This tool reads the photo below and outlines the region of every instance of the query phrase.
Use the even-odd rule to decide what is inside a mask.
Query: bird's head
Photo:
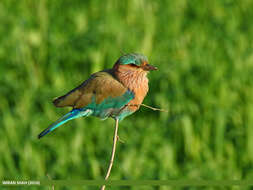
[[[114,66],[114,69],[117,70],[120,68],[126,70],[134,71],[147,72],[153,70],[157,70],[157,67],[156,67],[152,65],[148,64],[148,60],[147,57],[141,54],[134,53],[130,53],[122,56],[118,59]]]

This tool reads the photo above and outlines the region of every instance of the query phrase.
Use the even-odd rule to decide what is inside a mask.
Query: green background
[[[67,92],[78,85],[92,73],[107,68],[111,68],[122,52],[137,52],[145,54],[153,65],[160,69],[149,74],[150,90],[144,102],[148,105],[167,109],[168,113],[152,111],[143,107],[137,112],[120,123],[118,136],[126,142],[117,145],[116,156],[110,179],[253,179],[253,36],[253,0],[205,0],[170,0],[165,1],[137,0],[108,1],[90,0],[0,0],[0,179],[17,180],[46,180],[48,175],[53,179],[103,179],[110,159],[114,123],[112,119],[102,121],[94,117],[77,119],[68,123],[40,140],[37,139],[37,134],[70,109],[66,108],[60,109],[53,106],[52,99]],[[159,189],[180,189],[172,187],[141,187],[124,187],[120,189],[142,190]],[[95,187],[56,187],[56,189],[99,189]],[[21,189],[48,189],[48,187],[23,187]],[[226,189],[239,189],[234,186]],[[188,187],[187,189],[204,189]],[[119,189],[117,186],[108,189]]]

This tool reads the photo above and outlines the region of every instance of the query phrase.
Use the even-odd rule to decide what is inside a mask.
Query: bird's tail
[[[69,112],[52,124],[46,129],[41,132],[38,136],[39,139],[44,136],[50,132],[54,130],[65,123],[70,120],[84,116],[89,116],[93,111],[89,109],[84,110],[80,109],[73,109],[73,110]]]

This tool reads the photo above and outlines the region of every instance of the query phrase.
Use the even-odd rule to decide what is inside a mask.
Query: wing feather
[[[94,96],[95,98],[95,102],[97,105],[110,98],[124,97],[125,98],[123,102],[129,102],[132,98],[133,100],[133,95],[129,96],[131,95],[125,97],[124,94],[127,94],[128,90],[125,86],[116,79],[114,77],[112,73],[112,70],[105,70],[107,71],[102,71],[94,74],[87,80],[85,81],[80,85],[63,96],[56,98],[53,102],[56,107],[61,107],[70,106],[74,108],[82,108],[92,103],[93,99]],[[118,101],[121,99],[117,100]]]

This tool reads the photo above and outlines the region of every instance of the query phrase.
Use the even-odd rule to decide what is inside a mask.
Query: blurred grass
[[[158,67],[160,71],[150,73],[150,91],[144,102],[149,105],[168,109],[170,113],[159,113],[143,108],[120,123],[119,136],[127,142],[118,144],[115,161],[110,179],[249,179],[253,178],[253,59],[253,34],[252,13],[253,1],[247,0],[198,1],[194,0],[165,1],[137,0],[85,1],[77,0],[69,1],[29,0],[25,1],[4,0],[0,2],[0,157],[0,179],[47,179],[47,173],[54,179],[102,179],[106,171],[110,155],[113,131],[113,120],[101,121],[95,118],[78,119],[68,123],[62,128],[41,140],[36,139],[37,134],[69,109],[55,109],[50,101],[55,97],[63,94],[88,78],[91,73],[111,67],[122,52],[141,52],[148,56],[150,62]],[[130,189],[153,189],[152,187],[133,187]],[[172,187],[158,187],[154,189],[177,189]],[[57,189],[76,189],[76,187],[56,188]],[[84,187],[84,189],[98,189],[94,187]],[[48,189],[46,186],[39,189]],[[198,189],[193,187],[188,189]]]

